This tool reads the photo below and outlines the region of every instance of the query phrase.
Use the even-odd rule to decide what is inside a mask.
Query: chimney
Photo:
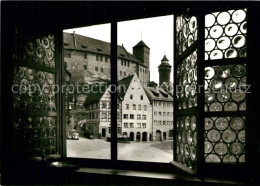
[[[77,48],[76,41],[75,31],[73,31],[73,36],[74,46],[75,50]]]

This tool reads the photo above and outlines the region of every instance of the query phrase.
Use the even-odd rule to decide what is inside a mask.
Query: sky
[[[173,67],[173,15],[169,15],[171,16],[166,16],[151,18],[135,20],[120,22],[118,24],[118,46],[123,44],[127,51],[131,53],[133,52],[132,46],[135,46],[141,39],[150,49],[150,81],[154,81],[159,83],[159,77],[158,68],[164,55],[166,55],[172,67]],[[110,24],[105,24],[101,25],[98,25],[86,27],[63,30],[66,32],[73,33],[74,30],[78,34],[90,37],[108,42],[110,42],[110,28],[111,30]],[[172,68],[171,78],[171,82],[173,82],[173,70]]]

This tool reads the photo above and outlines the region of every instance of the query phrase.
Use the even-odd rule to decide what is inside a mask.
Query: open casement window
[[[174,162],[182,167],[192,173],[202,171],[202,167],[205,172],[212,169],[216,171],[229,170],[234,170],[238,171],[246,165],[247,155],[247,104],[247,70],[248,66],[247,45],[248,47],[247,33],[248,9],[244,7],[234,8],[210,10],[201,10],[200,13],[192,12],[193,10],[184,11],[178,14],[175,18],[175,75],[174,79],[176,87],[174,95],[176,96],[175,108]]]
[[[59,124],[60,119],[58,118],[59,104],[59,96],[55,92],[54,85],[59,84],[59,69],[59,64],[57,59],[58,55],[55,53],[57,46],[55,49],[55,38],[53,34],[44,34],[40,35],[22,38],[18,38],[19,43],[13,56],[15,65],[13,71],[13,89],[12,87],[13,95],[13,99],[14,117],[12,122],[14,130],[14,147],[13,149],[17,158],[23,158],[28,159],[34,157],[44,157],[48,155],[60,153],[58,146],[59,142],[58,138]]]

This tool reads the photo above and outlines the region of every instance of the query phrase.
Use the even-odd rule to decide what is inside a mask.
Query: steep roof
[[[124,98],[125,95],[132,80],[134,76],[135,75],[132,75],[127,77],[123,79],[122,78],[119,82],[118,80],[118,87],[126,87],[123,89],[125,90],[122,90],[119,88],[118,93],[120,96],[120,97]]]
[[[84,103],[84,106],[86,106],[86,105],[98,102],[106,91],[109,86],[109,84],[105,84],[99,85],[96,84],[91,86],[90,91],[87,95],[87,97]]]
[[[169,61],[166,56],[165,54],[163,58],[161,61]]]
[[[172,95],[163,90],[162,88],[158,87],[143,87],[147,96],[148,97],[150,101],[155,101],[153,100],[160,101],[173,101],[173,99]]]
[[[64,44],[64,49],[77,50],[83,51],[110,56],[111,54],[111,50],[110,43],[96,39],[84,36],[77,34],[75,34],[76,41],[76,45],[75,47],[74,40],[74,34],[70,33],[63,32]],[[139,59],[132,54],[127,51],[123,46],[119,46],[118,44],[117,49],[117,57],[120,58],[132,61],[138,64],[146,67]]]
[[[142,40],[140,42],[136,44],[133,48],[141,47],[144,46],[150,49]]]

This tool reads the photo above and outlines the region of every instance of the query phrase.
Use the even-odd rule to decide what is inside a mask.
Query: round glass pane
[[[195,131],[193,135],[193,141],[194,145],[197,145],[197,132]]]
[[[193,116],[191,118],[191,128],[193,132],[196,128],[196,118],[197,117]]]
[[[246,42],[245,36],[241,35],[238,35],[234,37],[232,41],[233,46],[237,48],[240,48],[244,46]]]
[[[207,27],[211,27],[215,22],[215,16],[214,16],[211,14],[207,14],[205,17],[205,26]]]
[[[46,77],[46,79],[49,84],[53,84],[55,80],[54,75],[49,73],[48,73]]]
[[[228,149],[227,145],[224,143],[217,143],[214,147],[214,151],[219,155],[223,155],[227,153]]]
[[[247,22],[246,21],[242,23],[240,27],[241,32],[244,34],[248,33],[247,32]]]
[[[210,67],[206,67],[205,70],[205,79],[210,79],[214,77],[215,73],[215,72],[214,68]]]
[[[243,131],[240,131],[238,135],[238,139],[242,142],[245,143],[245,130],[241,130]]]
[[[215,99],[215,94],[213,93],[211,93],[207,91],[206,93],[205,91],[205,101],[206,103],[210,103],[214,101]]]
[[[209,153],[213,150],[213,146],[210,142],[206,141],[205,142],[205,147],[204,151],[205,153]]]
[[[230,146],[230,148],[231,152],[235,155],[241,155],[244,151],[244,147],[240,142],[236,142],[234,143]]]
[[[217,76],[221,78],[226,78],[230,76],[231,72],[230,68],[227,66],[220,66],[217,70]]]
[[[230,129],[226,130],[225,130],[222,135],[222,138],[225,142],[230,143],[234,141],[235,141],[236,137],[236,133],[232,130],[228,130]]]
[[[182,142],[185,143],[186,143],[187,139],[186,140],[187,134],[186,130],[185,129],[182,133]]]
[[[219,130],[224,130],[228,127],[228,123],[229,124],[227,119],[223,117],[221,117],[217,119],[215,123],[215,127]]]
[[[221,12],[217,17],[217,21],[220,25],[224,25],[228,23],[230,20],[230,14],[227,12]]]
[[[239,51],[239,57],[246,57],[247,55],[247,49],[248,48],[244,47]]]
[[[232,102],[227,102],[224,106],[224,110],[227,111],[237,111],[237,109],[238,107],[236,103]]]
[[[242,90],[237,90],[236,92],[232,93],[232,99],[237,102],[240,102],[244,100],[246,96],[247,95],[243,92],[240,91]]]
[[[189,156],[189,145],[187,144],[185,144],[185,157],[188,158]]]
[[[193,44],[194,40],[193,36],[190,34],[188,38],[188,47],[189,47]]]
[[[223,53],[219,50],[215,50],[210,53],[210,58],[211,60],[218,59],[222,59],[223,57]]]
[[[220,158],[216,155],[214,154],[210,154],[206,157],[205,161],[208,162],[212,162],[217,163],[221,162]]]
[[[239,157],[239,162],[245,162],[245,154],[244,154]]]
[[[234,58],[238,56],[238,53],[236,49],[231,48],[229,49],[225,52],[225,58]]]
[[[193,70],[191,68],[188,73],[188,82],[191,83],[193,79]]]
[[[207,134],[207,138],[212,142],[216,142],[220,140],[221,136],[219,131],[215,130],[210,130]]]
[[[221,89],[223,84],[222,80],[218,78],[213,78],[215,79],[212,79],[210,83],[210,87],[214,90],[220,90]]]
[[[196,150],[194,146],[191,146],[190,149],[190,157],[193,162],[196,158]]]
[[[233,155],[228,154],[223,157],[223,162],[226,163],[235,163],[236,161],[236,157]]]
[[[230,94],[229,93],[225,91],[222,91],[217,94],[217,99],[221,102],[227,102],[230,98]]]
[[[238,26],[235,24],[228,24],[225,28],[225,34],[229,36],[234,36],[238,31]]]
[[[223,34],[223,30],[221,26],[217,25],[215,26],[213,26],[210,30],[210,36],[213,38],[218,38]]]
[[[222,37],[218,39],[217,44],[218,48],[221,49],[226,49],[230,46],[231,42],[229,38],[227,37]]]
[[[205,51],[210,51],[214,49],[215,45],[215,41],[212,39],[206,39],[205,42]]]
[[[232,16],[232,20],[236,23],[240,23],[240,22],[244,21],[245,17],[246,19],[246,14],[244,10],[235,10],[237,11],[233,12]]]
[[[185,120],[185,129],[188,130],[190,125],[190,117],[188,115]]]
[[[239,88],[246,89],[247,87],[246,81],[246,77],[244,77],[240,80],[239,84]]]
[[[187,141],[190,146],[192,143],[193,137],[192,139],[192,134],[191,130],[188,130],[187,135]]]
[[[238,80],[237,79],[233,77],[228,77],[230,78],[226,79],[225,84],[226,88],[231,89],[235,89],[238,85]]]
[[[197,25],[197,21],[196,17],[193,16],[193,18],[192,16],[189,22],[189,28],[191,33],[194,33],[196,29]]]
[[[244,126],[244,120],[243,119],[238,117],[234,117],[231,121],[230,124],[231,128],[235,130],[241,130]]]
[[[208,30],[206,28],[205,30],[205,38],[207,38],[208,34]]]
[[[245,111],[246,109],[246,102],[244,102],[240,104],[239,109],[241,111]]]
[[[209,107],[209,111],[214,111],[212,112],[217,111],[222,111],[222,105],[218,102],[215,102],[211,103]]]
[[[25,75],[26,75],[26,79],[30,81],[34,80],[34,73],[32,69],[27,69]]]
[[[245,75],[246,71],[246,67],[242,65],[235,65],[232,69],[232,71],[233,75],[237,77],[241,77]]]
[[[204,125],[205,130],[210,130],[213,126],[213,120],[209,118],[205,118],[205,127]]]
[[[204,84],[204,90],[207,90],[208,88],[208,83],[205,79]]]

